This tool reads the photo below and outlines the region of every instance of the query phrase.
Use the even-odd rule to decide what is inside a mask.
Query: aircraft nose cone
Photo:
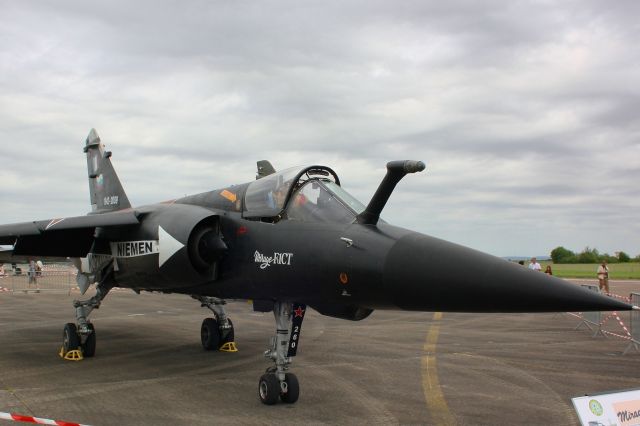
[[[630,305],[559,279],[475,250],[425,235],[414,233],[400,238],[388,254],[384,268],[384,283],[387,294],[391,295],[394,304],[402,309],[413,310],[467,312],[572,312],[610,310],[630,310]]]

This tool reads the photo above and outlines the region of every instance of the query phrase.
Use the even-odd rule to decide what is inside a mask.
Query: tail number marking
[[[113,196],[108,196],[104,197],[103,201],[103,205],[106,206],[114,206],[119,204],[119,196],[115,195],[111,195]]]

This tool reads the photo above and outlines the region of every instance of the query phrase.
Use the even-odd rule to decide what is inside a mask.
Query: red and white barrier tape
[[[635,340],[632,337],[628,336],[624,336],[620,334],[615,333],[605,330],[601,330],[602,333],[605,334],[620,338],[621,339],[631,341]]]
[[[613,314],[618,322],[619,324],[625,332],[628,337],[628,338],[632,338],[632,334],[624,323],[620,318],[617,312],[614,312]]]
[[[611,318],[616,314],[615,310],[613,313],[608,313],[610,314],[606,315],[604,319],[602,320],[601,321],[599,325],[603,325]]]
[[[64,426],[89,426],[73,422],[59,421],[48,419],[39,418],[30,416],[26,416],[18,414],[0,412],[0,419],[21,422],[49,425]]]
[[[11,289],[0,286],[0,292],[10,292],[11,290]]]
[[[620,326],[625,332],[627,336],[631,337],[631,333],[628,329],[627,327],[621,319],[617,311],[613,311],[602,320],[599,325],[604,326],[607,321],[612,318],[615,317],[617,321]]]
[[[626,340],[630,340],[635,341],[631,332],[622,320],[619,315],[617,311],[613,311],[606,316],[598,325],[600,329],[599,331],[606,334]],[[627,335],[623,335],[606,330],[603,330],[602,327],[614,316],[616,320],[625,333]],[[573,316],[580,318],[583,318],[581,313],[576,314],[574,313],[567,313]],[[630,300],[630,298],[627,299]]]
[[[631,303],[631,296],[627,297],[611,293],[604,293],[607,295],[611,297],[616,298],[623,300],[628,303]]]

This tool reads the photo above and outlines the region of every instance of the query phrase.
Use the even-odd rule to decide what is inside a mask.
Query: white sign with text
[[[640,389],[635,389],[624,391],[572,398],[573,403],[581,423],[584,426],[640,426]]]

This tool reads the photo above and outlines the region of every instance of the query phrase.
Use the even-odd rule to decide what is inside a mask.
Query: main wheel
[[[281,398],[284,403],[294,403],[298,400],[299,396],[299,383],[296,375],[292,373],[285,373],[285,381],[287,385],[287,392],[280,395]]]
[[[92,323],[88,323],[88,327],[91,332],[87,337],[84,344],[81,345],[83,350],[83,357],[92,357],[95,355],[96,343],[96,336],[95,329]]]
[[[259,383],[259,396],[262,403],[268,405],[273,405],[277,403],[280,395],[280,384],[275,374],[271,373],[268,373],[261,376]]]
[[[80,339],[78,334],[76,325],[73,323],[67,323],[64,328],[63,335],[63,348],[65,354],[73,350],[77,350],[80,345]]]
[[[225,337],[223,334],[219,329],[220,333],[220,339],[219,343],[221,347],[223,345],[226,343],[230,342],[234,342],[234,328],[231,319],[227,319],[229,324],[231,327],[228,331]]]
[[[220,345],[220,333],[218,323],[214,318],[207,318],[203,320],[201,328],[201,339],[202,345],[205,350],[215,350],[219,349]]]

